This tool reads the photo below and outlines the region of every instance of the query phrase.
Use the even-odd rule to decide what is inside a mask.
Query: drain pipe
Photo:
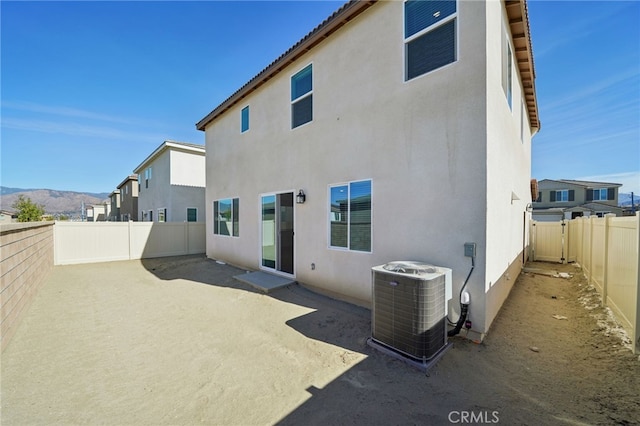
[[[465,291],[461,296],[460,300],[461,308],[461,312],[458,320],[454,328],[454,329],[448,331],[447,335],[450,337],[455,336],[459,333],[462,327],[465,323],[468,312],[469,304],[469,293]]]
[[[459,333],[462,327],[465,323],[470,303],[470,297],[469,293],[464,290],[475,267],[475,256],[471,256],[472,265],[470,270],[460,291],[460,295],[459,297],[461,313],[455,326],[454,329],[448,331],[447,335],[450,337],[455,336]]]

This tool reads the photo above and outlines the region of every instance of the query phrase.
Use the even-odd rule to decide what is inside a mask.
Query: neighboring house
[[[100,222],[108,220],[110,214],[111,204],[110,202],[106,202],[103,204],[92,204],[86,206],[86,222]]]
[[[618,206],[618,192],[621,184],[614,183],[594,182],[574,180],[557,180],[545,179],[538,182],[538,193],[537,198],[533,203],[533,219],[540,221],[559,221],[584,216],[596,215],[600,217],[610,213],[621,216],[624,210]]]
[[[165,141],[134,170],[138,177],[138,217],[139,221],[166,222],[205,221],[205,146],[173,141]]]
[[[139,216],[138,213],[138,175],[132,174],[123,180],[117,187],[120,193],[120,213],[118,221],[138,221]]]
[[[120,190],[116,188],[109,196],[110,204],[110,208],[109,221],[120,221],[120,211],[121,203],[120,194]]]
[[[370,2],[350,1],[196,124],[196,128],[205,132],[207,164],[207,256],[240,266],[284,275],[318,291],[365,306],[371,305],[371,267],[395,260],[417,260],[453,269],[453,309],[458,313],[458,295],[473,263],[465,254],[465,242],[476,243],[475,265],[466,287],[471,296],[472,337],[482,339],[507,296],[525,260],[530,202],[531,139],[539,127],[532,54],[526,4],[518,1],[392,1]]]
[[[6,223],[11,222],[17,221],[17,216],[18,216],[17,212],[16,212],[12,210],[1,209],[0,212],[0,222]]]

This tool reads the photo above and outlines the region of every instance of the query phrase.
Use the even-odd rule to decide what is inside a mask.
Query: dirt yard
[[[197,256],[175,258],[56,267],[2,356],[1,397],[1,425],[101,424],[110,425],[213,425],[456,424],[460,423],[522,425],[640,424],[640,358],[630,352],[630,343],[597,302],[597,295],[586,284],[575,266],[538,263],[528,265],[535,273],[522,273],[482,345],[456,336],[453,346],[427,375],[366,345],[370,332],[370,312],[293,286],[266,296],[231,278],[244,271]],[[546,276],[549,271],[569,272],[570,278]]]

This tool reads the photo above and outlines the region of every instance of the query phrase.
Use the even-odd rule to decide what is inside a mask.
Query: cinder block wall
[[[0,225],[0,329],[1,351],[5,349],[18,326],[22,317],[27,311],[38,290],[45,281],[54,264],[53,222],[38,222],[36,223],[12,224]]]

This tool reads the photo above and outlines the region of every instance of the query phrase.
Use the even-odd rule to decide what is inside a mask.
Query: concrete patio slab
[[[235,279],[250,285],[255,288],[265,293],[269,293],[296,283],[296,281],[289,278],[284,277],[272,274],[262,271],[258,271],[254,272],[248,272],[234,276]]]

